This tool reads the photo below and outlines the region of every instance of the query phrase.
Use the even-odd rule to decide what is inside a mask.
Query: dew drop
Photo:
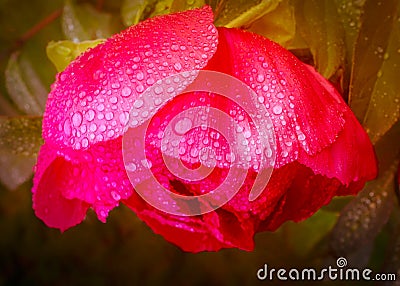
[[[69,136],[71,135],[71,124],[69,119],[66,119],[64,123],[63,129],[66,135]]]
[[[117,192],[113,191],[111,191],[111,195],[115,201],[119,201],[121,198],[121,197]]]
[[[85,117],[89,122],[93,120],[95,116],[95,111],[91,109],[90,109],[85,113]]]
[[[280,92],[275,96],[280,99],[286,98],[285,97],[284,93]]]
[[[127,165],[126,163],[125,169],[130,172],[132,172],[136,171],[137,167],[136,164],[132,163],[128,163]]]
[[[117,89],[120,88],[120,84],[118,82],[116,83],[112,83],[111,86],[113,89]]]
[[[301,132],[298,136],[298,140],[300,141],[304,141],[306,138],[306,136],[302,133]]]
[[[260,83],[264,82],[265,78],[266,77],[262,74],[258,74],[257,77],[257,81]]]
[[[108,121],[113,119],[114,115],[112,112],[107,112],[105,115],[106,120],[108,120]]]
[[[139,93],[143,92],[144,90],[144,86],[143,85],[139,85],[136,87],[136,91]]]
[[[176,71],[180,71],[182,69],[182,65],[178,62],[174,64],[174,68]]]
[[[83,138],[82,141],[82,147],[86,148],[87,146],[88,148],[89,142],[87,138]]]
[[[82,121],[82,114],[79,112],[75,112],[77,113],[73,114],[72,118],[72,122],[75,127],[79,127],[81,125]]]
[[[281,114],[282,112],[282,106],[280,105],[275,105],[273,108],[273,113],[277,115]]]
[[[129,118],[129,114],[126,112],[124,112],[119,115],[119,119],[121,124],[124,125],[128,122]]]
[[[187,118],[183,118],[181,119],[175,123],[174,127],[174,131],[179,135],[183,135],[184,134],[188,131],[189,131],[193,124],[191,119]]]
[[[138,99],[134,102],[133,106],[136,108],[141,108],[144,104],[143,100],[139,99]]]
[[[102,112],[105,108],[103,104],[99,104],[97,107],[97,110],[101,112],[101,110]]]
[[[143,72],[139,71],[136,76],[136,78],[140,81],[144,79],[144,75]]]
[[[127,87],[124,87],[121,92],[121,96],[126,97],[130,96],[132,92],[131,88]]]

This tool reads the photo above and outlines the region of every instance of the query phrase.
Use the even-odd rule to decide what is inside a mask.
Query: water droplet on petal
[[[281,114],[282,112],[282,106],[280,105],[275,105],[273,108],[273,113],[277,115]]]
[[[191,119],[187,118],[183,118],[181,119],[175,123],[174,130],[177,134],[182,135],[189,131],[193,124]]]
[[[281,92],[280,92],[275,96],[280,99],[281,99],[285,98],[285,94]]]
[[[143,100],[139,99],[138,99],[134,102],[133,106],[136,108],[141,108],[144,104]]]
[[[258,74],[257,77],[257,81],[260,83],[264,82],[265,78],[266,77],[262,74]]]
[[[140,81],[144,79],[144,75],[143,72],[139,71],[136,76],[136,78]]]
[[[182,65],[178,62],[174,64],[174,68],[176,71],[180,71],[182,69]]]
[[[72,117],[72,121],[74,126],[77,127],[79,127],[81,125],[82,121],[82,114],[80,112],[76,112]]]
[[[66,119],[64,123],[63,129],[67,136],[70,136],[71,134],[71,124],[69,119]]]
[[[118,201],[122,198],[121,197],[117,192],[113,191],[111,191],[111,196],[112,196],[114,200]]]
[[[300,141],[304,141],[306,138],[306,136],[302,133],[301,132],[298,136],[298,140]]]
[[[121,92],[121,96],[126,97],[130,96],[132,92],[131,88],[127,87],[124,87]]]
[[[130,172],[132,172],[136,171],[137,167],[134,163],[128,163],[125,167],[126,170]]]

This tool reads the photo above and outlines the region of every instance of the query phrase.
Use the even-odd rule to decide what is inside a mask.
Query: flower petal
[[[153,18],[131,27],[81,55],[58,76],[49,95],[43,122],[43,135],[47,143],[69,146],[75,149],[85,149],[92,144],[114,139],[123,134],[128,115],[137,96],[158,80],[179,72],[202,69],[215,52],[218,38],[216,28],[212,25],[213,17],[211,8],[207,6],[203,8],[170,15]]]
[[[75,151],[68,148],[59,148],[53,145],[47,144],[43,145],[41,150],[36,168],[33,191],[34,197],[34,208],[37,212],[52,208],[52,200],[56,197],[59,201],[76,202],[73,206],[71,202],[69,211],[73,212],[74,206],[79,214],[83,214],[80,221],[76,220],[75,224],[79,223],[83,218],[88,206],[92,207],[101,221],[105,222],[108,212],[118,205],[120,200],[127,198],[133,193],[133,189],[126,175],[122,159],[121,146],[121,138],[104,143],[99,143],[87,150],[81,151]],[[61,218],[70,216],[65,210],[54,208],[53,216]],[[63,225],[52,225],[52,226],[65,229],[74,225],[72,224],[67,224]],[[42,214],[38,216],[46,222],[52,219],[41,212]],[[79,205],[86,206],[84,208]]]
[[[57,158],[56,152],[53,152],[45,143],[42,147],[39,153],[34,180],[34,185],[32,190],[33,194],[33,208],[37,217],[41,219],[50,227],[60,228],[63,231],[80,223],[85,217],[89,204],[77,199],[67,199],[63,196],[62,191],[65,187],[66,182],[72,182],[75,184],[80,184],[80,181],[76,180],[71,173],[72,169],[69,163],[65,161],[61,158]]]
[[[219,41],[218,50],[206,68],[227,73],[240,79],[250,86],[257,94],[259,102],[265,105],[274,125],[277,147],[277,157],[276,166],[280,167],[290,162],[297,160],[299,152],[303,149],[307,154],[314,155],[333,143],[344,125],[343,110],[344,102],[336,96],[331,95],[332,91],[314,77],[309,69],[289,52],[275,43],[258,35],[235,29],[219,28]]]

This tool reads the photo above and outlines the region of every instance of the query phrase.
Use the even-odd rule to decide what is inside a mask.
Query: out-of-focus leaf
[[[359,193],[357,197],[344,208],[332,233],[332,238],[331,245],[337,255],[344,255],[358,251],[364,245],[371,243],[388,220],[392,210],[395,199],[394,190],[395,186],[394,179],[400,153],[400,124],[398,122],[375,146],[380,168],[380,173],[377,179],[368,183],[364,189]]]
[[[29,61],[18,53],[13,53],[10,58],[5,73],[7,90],[10,96],[13,101],[21,111],[29,115],[41,115],[44,110],[45,102],[47,98],[47,91],[36,72]]]
[[[188,10],[201,7],[205,5],[205,0],[174,0],[172,4],[171,11],[175,12]]]
[[[14,189],[27,180],[31,176],[33,166],[35,163],[38,151],[43,142],[41,135],[41,131],[42,117],[0,117],[0,180],[10,189]]]
[[[89,41],[85,41],[77,43],[69,41],[60,41],[56,42],[52,41],[47,45],[46,52],[48,57],[52,62],[55,66],[58,72],[63,71],[68,64],[72,61],[79,55],[88,49],[96,46],[104,41],[102,38],[97,40]]]
[[[215,14],[216,18],[215,23],[218,26],[223,26],[231,28],[234,27],[243,27],[248,26],[255,21],[260,18],[267,14],[276,9],[281,0],[227,0],[225,1],[219,1],[215,10]]]
[[[107,38],[121,29],[113,18],[111,14],[98,11],[89,4],[85,4],[79,5],[75,4],[73,0],[66,0],[61,19],[62,27],[64,33],[67,39],[77,42],[82,41],[99,39],[100,38]]]
[[[327,233],[332,229],[336,222],[338,214],[330,212],[324,210],[320,210],[311,217],[304,221],[299,223],[290,222],[286,223],[283,227],[284,234],[287,240],[288,247],[290,247],[297,254],[295,255],[304,256],[310,253],[310,252]]]
[[[326,211],[338,213],[340,213],[345,206],[355,197],[351,196],[337,196],[339,197],[334,197],[328,205],[322,207],[323,210]]]
[[[122,5],[121,8],[121,15],[123,22],[125,26],[129,26],[137,24],[140,21],[143,14],[146,8],[150,3],[155,1],[145,0],[124,0]]]
[[[371,97],[379,74],[383,75],[383,71],[379,72],[385,59],[385,56],[391,35],[391,30],[395,31],[394,26],[400,23],[395,24],[398,12],[399,0],[378,1],[372,0],[367,0],[364,6],[364,13],[361,18],[362,24],[355,47],[354,53],[352,73],[351,77],[349,98],[351,108],[359,120],[363,122],[366,114],[371,103]],[[386,59],[390,62],[395,59],[392,51],[391,58]],[[389,84],[395,84],[396,81]]]
[[[363,8],[366,0],[349,1],[347,0],[333,0],[336,4],[337,9],[339,17],[343,26],[345,34],[346,50],[347,55],[348,63],[351,63],[352,56],[353,54],[354,46],[359,30],[361,26],[361,16],[363,12]]]
[[[295,35],[296,29],[296,24],[295,19],[294,10],[293,6],[289,2],[289,0],[285,0],[278,4],[276,9],[252,23],[249,30],[256,33],[264,36],[280,44],[285,47],[288,47]]]
[[[346,54],[345,67],[342,80],[342,86],[344,97],[348,98],[352,66],[353,60],[353,56],[354,48],[361,25],[361,16],[363,12],[364,5],[366,0],[349,1],[347,0],[333,0],[336,4],[337,9],[340,21],[344,29],[345,37]]]
[[[331,0],[306,0],[302,1],[294,1],[295,7],[296,20],[297,28],[300,34],[308,45],[314,57],[314,61],[317,69],[324,77],[329,78],[333,76],[340,69],[344,67],[345,54],[344,31],[339,19],[335,3]]]
[[[393,27],[386,52],[383,56],[383,62],[377,75],[378,77],[375,83],[369,105],[363,121],[363,125],[366,129],[373,143],[377,142],[379,138],[385,134],[400,118],[400,79],[399,81],[400,70],[400,1],[399,1],[397,18]]]
[[[156,1],[154,8],[152,12],[149,17],[155,17],[153,16],[163,15],[171,13],[171,11],[172,5],[174,0],[159,0],[161,1]]]

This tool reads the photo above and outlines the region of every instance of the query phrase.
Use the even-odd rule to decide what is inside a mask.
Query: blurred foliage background
[[[88,1],[0,0],[0,269],[0,285],[107,285],[111,284],[148,285],[248,285],[268,283],[257,281],[256,272],[265,262],[271,267],[298,268],[336,266],[336,257],[345,256],[351,267],[369,267],[376,272],[390,272],[400,274],[400,220],[396,174],[400,155],[400,0],[164,0],[97,0]],[[130,211],[122,206],[112,212],[106,224],[100,223],[91,212],[82,224],[62,234],[57,230],[48,228],[34,216],[31,204],[32,169],[41,143],[41,118],[48,92],[57,72],[61,70],[82,51],[130,25],[154,16],[203,6],[208,3],[214,9],[216,25],[243,28],[263,35],[276,41],[288,49],[303,61],[313,65],[339,89],[366,130],[375,146],[380,168],[379,177],[366,185],[365,189],[356,197],[337,198],[306,221],[296,224],[288,221],[275,233],[261,233],[256,236],[256,249],[252,253],[231,249],[213,253],[192,254],[183,252],[154,233]],[[383,285],[400,285],[400,278],[398,282],[388,282]]]

